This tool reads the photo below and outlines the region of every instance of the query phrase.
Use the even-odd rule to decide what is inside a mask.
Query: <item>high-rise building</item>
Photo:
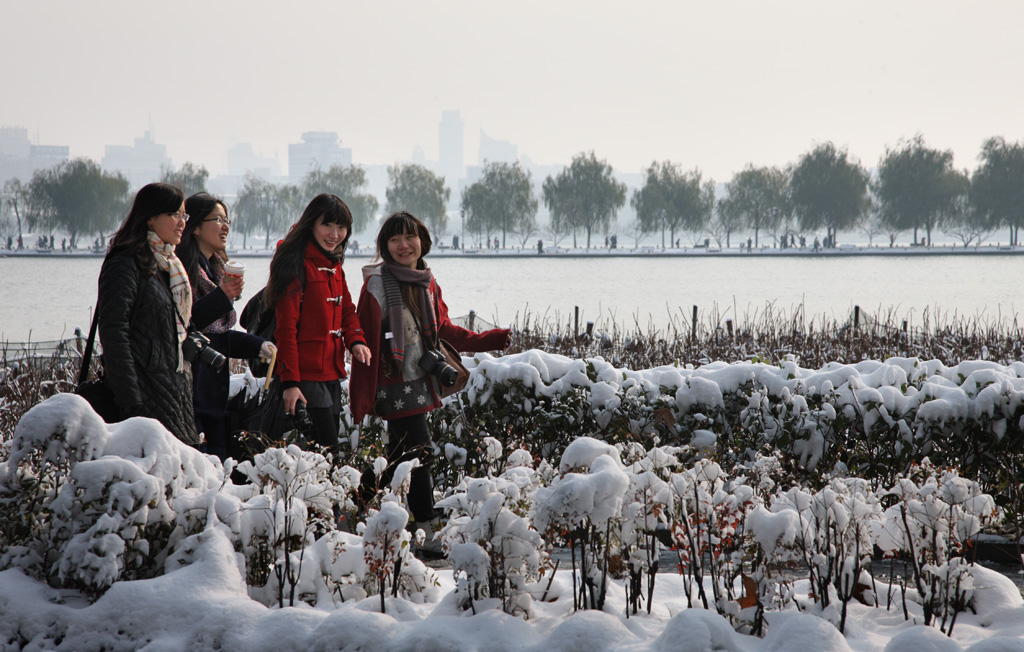
[[[26,127],[0,127],[0,185],[13,178],[17,178],[27,185],[36,170],[48,168],[67,160],[69,156],[69,146],[46,146],[31,143]]]
[[[251,144],[243,141],[232,146],[227,151],[227,161],[228,175],[242,177],[247,173],[251,173],[262,178],[267,179],[280,175],[280,167],[277,156],[265,156],[256,154]]]
[[[352,152],[350,148],[341,148],[338,133],[334,132],[315,131],[302,133],[302,143],[289,144],[289,182],[293,184],[299,184],[308,172],[316,167],[325,170],[335,165],[348,166],[352,165]]]
[[[105,154],[101,160],[101,167],[108,172],[119,171],[127,178],[132,189],[137,189],[149,183],[158,181],[161,177],[163,168],[173,167],[171,160],[167,155],[165,145],[156,143],[152,131],[145,131],[142,138],[135,138],[133,146],[109,145],[105,146]]]
[[[464,123],[458,110],[447,110],[442,112],[442,116],[439,126],[439,171],[445,178],[447,185],[451,188],[457,188],[459,180],[465,176],[464,163]]]
[[[480,143],[478,153],[478,161],[480,166],[484,166],[487,162],[500,162],[515,163],[518,159],[518,149],[516,145],[510,142],[498,140],[490,137],[481,129],[480,134]]]

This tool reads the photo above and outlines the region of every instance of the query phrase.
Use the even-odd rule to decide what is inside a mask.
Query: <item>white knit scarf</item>
[[[178,371],[184,371],[184,360],[181,349],[181,344],[187,336],[187,326],[191,320],[192,306],[192,293],[186,270],[178,257],[174,253],[175,245],[162,241],[155,232],[150,230],[147,234],[147,239],[153,252],[158,268],[163,271],[168,272],[170,290],[176,305],[179,319],[176,320],[176,330],[179,344],[178,349]]]

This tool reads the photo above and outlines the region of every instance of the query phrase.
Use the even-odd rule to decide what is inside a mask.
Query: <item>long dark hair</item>
[[[335,224],[347,228],[346,238],[332,251],[324,252],[332,262],[343,262],[345,249],[352,234],[352,214],[345,202],[333,194],[323,193],[311,200],[296,223],[291,228],[276,250],[271,262],[268,282],[263,298],[263,306],[265,310],[272,309],[287,290],[289,285],[297,278],[304,284],[303,259],[308,242],[314,241],[313,230],[318,218],[323,217],[323,224]]]
[[[144,186],[137,192],[129,213],[110,241],[107,256],[129,253],[134,256],[140,268],[150,274],[156,274],[156,262],[147,240],[148,219],[166,213],[176,213],[180,208],[184,199],[184,191],[176,186],[163,183],[151,183]]]
[[[185,211],[190,217],[183,230],[181,242],[175,249],[175,253],[182,262],[186,270],[195,295],[199,277],[199,258],[201,252],[196,235],[197,230],[218,205],[223,207],[226,215],[228,210],[223,200],[206,192],[199,192],[185,200]],[[226,252],[217,252],[222,260],[227,260]]]
[[[423,259],[430,251],[432,243],[427,227],[416,217],[405,211],[399,211],[386,218],[379,231],[376,242],[376,251],[377,257],[391,264],[397,264],[388,248],[388,242],[394,235],[411,234],[419,236],[421,249],[420,256],[416,264],[416,269],[425,269],[426,265]],[[401,283],[400,287],[404,304],[422,321],[422,316],[420,312],[420,302],[415,299],[413,287],[407,283]]]

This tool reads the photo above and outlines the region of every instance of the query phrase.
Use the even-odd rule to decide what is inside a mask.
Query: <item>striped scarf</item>
[[[150,230],[147,234],[147,238],[159,269],[169,273],[169,285],[172,296],[176,305],[179,319],[176,320],[176,330],[179,343],[178,350],[178,372],[184,371],[184,360],[181,348],[181,344],[187,336],[187,326],[191,320],[192,308],[192,295],[190,283],[185,269],[180,260],[174,253],[174,245],[162,241],[156,233]]]
[[[392,335],[390,342],[391,355],[396,372],[400,373],[405,355],[403,304],[401,289],[401,282],[414,286],[415,294],[419,299],[419,310],[421,317],[419,324],[424,339],[432,345],[436,342],[437,332],[436,318],[429,294],[430,283],[433,277],[430,269],[416,270],[384,261],[382,272],[382,279],[385,293],[386,307]]]

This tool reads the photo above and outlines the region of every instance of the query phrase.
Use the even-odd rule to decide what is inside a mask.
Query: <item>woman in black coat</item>
[[[193,295],[193,317],[195,321],[211,322],[202,332],[210,339],[210,346],[227,358],[270,358],[274,345],[260,337],[232,329],[237,320],[233,304],[242,291],[242,278],[225,275],[226,239],[230,229],[227,207],[222,200],[202,191],[190,197],[185,201],[185,208],[190,217],[183,230],[181,242],[175,249],[187,272]],[[197,430],[206,438],[206,452],[224,460],[230,455],[237,458],[239,452],[230,443],[227,405],[230,375],[226,365],[217,370],[198,362],[192,364],[194,395],[194,409]]]
[[[154,417],[184,443],[198,447],[200,443],[193,416],[191,369],[183,354],[182,345],[192,321],[192,294],[187,275],[174,251],[188,218],[185,210],[183,193],[178,187],[154,182],[139,190],[128,215],[112,238],[99,276],[98,329],[102,350],[105,377],[118,405],[120,419],[136,416]]]

